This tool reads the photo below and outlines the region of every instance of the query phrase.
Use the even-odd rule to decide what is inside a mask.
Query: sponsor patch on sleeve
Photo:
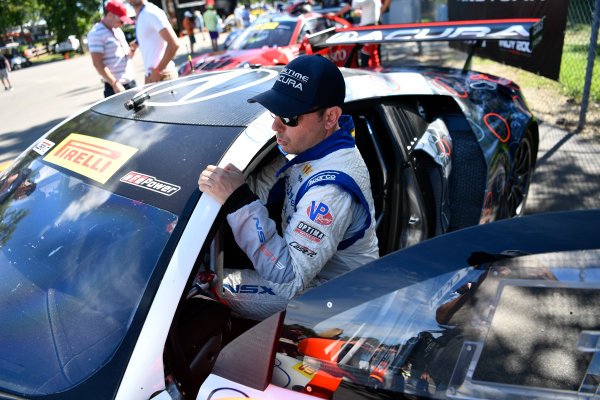
[[[179,191],[181,188],[180,186],[157,179],[155,177],[133,171],[120,178],[120,181],[126,183],[158,193],[163,195],[170,196]]]
[[[314,257],[317,253],[307,247],[302,245],[295,241],[289,243],[290,246],[296,250],[310,257]]]
[[[103,139],[88,136],[74,133],[72,133],[60,143],[45,156],[44,160],[80,174],[103,184],[136,153],[138,149],[125,145]]]
[[[311,220],[319,224],[324,225],[330,225],[333,221],[333,217],[329,210],[329,208],[326,204],[321,202],[317,205],[315,201],[312,201],[311,205],[307,209],[307,214]]]
[[[324,233],[317,229],[303,222],[299,222],[297,226],[294,230],[294,232],[311,240],[318,243],[325,237]]]

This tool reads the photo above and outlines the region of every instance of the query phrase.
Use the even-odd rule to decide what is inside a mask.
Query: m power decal
[[[44,161],[49,162],[80,174],[103,184],[136,153],[138,149],[128,146],[107,140],[74,133],[73,132],[44,157]]]
[[[177,185],[156,179],[155,177],[144,174],[132,171],[126,175],[121,178],[120,177],[120,181],[126,183],[146,189],[150,190],[163,195],[170,196],[175,193],[179,191],[181,187]]]

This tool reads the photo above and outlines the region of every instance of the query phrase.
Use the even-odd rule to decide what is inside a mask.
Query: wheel
[[[528,129],[520,141],[514,154],[510,179],[510,190],[507,201],[507,215],[509,218],[522,215],[524,210],[527,196],[533,171],[533,140],[531,131]]]

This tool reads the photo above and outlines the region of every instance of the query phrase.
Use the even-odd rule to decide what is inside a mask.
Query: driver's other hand
[[[222,168],[212,165],[208,165],[204,171],[200,175],[198,182],[199,189],[204,193],[208,194],[218,202],[223,205],[229,196],[239,187],[245,183],[242,171],[241,171],[232,164],[229,164]]]

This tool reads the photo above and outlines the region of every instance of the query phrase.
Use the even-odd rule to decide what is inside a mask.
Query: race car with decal
[[[275,66],[209,72],[131,89],[97,103],[57,124],[0,173],[0,397],[48,399],[216,399],[241,393],[216,389],[255,385],[251,396],[264,396],[264,379],[275,375],[272,368],[276,358],[293,383],[284,388],[268,382],[273,398],[320,395],[334,397],[349,380],[355,385],[386,384],[388,375],[413,373],[407,364],[388,357],[364,358],[382,347],[365,332],[386,319],[384,305],[363,310],[375,320],[360,326],[366,331],[338,330],[334,323],[307,329],[301,317],[286,325],[286,336],[277,337],[284,317],[259,324],[230,317],[229,307],[218,299],[223,291],[260,294],[267,300],[275,292],[269,285],[221,285],[224,268],[253,268],[237,245],[218,202],[198,190],[197,179],[207,165],[234,165],[248,175],[268,165],[280,154],[272,127],[273,117],[260,105],[247,103],[247,99],[270,88],[283,67]],[[476,225],[523,215],[537,154],[539,126],[516,83],[477,71],[430,67],[389,67],[371,69],[341,68],[347,87],[343,112],[353,118],[355,143],[368,167],[374,203],[375,221],[381,257]],[[314,288],[316,306],[288,308],[288,318],[301,310],[317,318],[346,307],[365,296],[384,299],[390,288],[379,289],[381,282],[408,286],[419,283],[419,266],[407,260],[402,280],[395,275],[396,265],[380,259],[386,268],[367,267],[358,287],[341,283],[328,293]],[[326,202],[315,198],[292,229],[288,249],[316,259],[327,227],[337,217]],[[358,360],[355,368],[334,368],[320,360],[304,360],[298,342],[320,337],[344,342],[335,361]],[[299,175],[307,191],[323,182],[344,178],[329,170],[318,176],[309,165]],[[391,353],[427,327],[416,324],[413,330],[393,332],[394,341],[384,342]],[[456,291],[453,285],[440,284],[424,297],[441,301]],[[245,334],[253,335],[257,353],[229,347]],[[423,248],[424,258],[452,255],[451,247]],[[288,348],[278,352],[296,360],[271,357],[270,345],[282,341]],[[216,363],[217,358],[238,360],[225,369],[239,372],[237,381]],[[250,222],[258,241],[263,240],[265,219]],[[260,252],[277,268],[283,263],[264,245]],[[500,231],[490,246],[513,235]],[[298,299],[314,296],[311,288]],[[258,386],[253,383],[256,377],[264,378]]]
[[[306,52],[305,36],[328,29],[350,27],[350,23],[342,18],[315,12],[303,13],[272,13],[261,14],[249,27],[242,31],[236,31],[236,37],[228,45],[225,50],[199,55],[179,67],[179,75],[183,76],[210,71],[230,69],[258,65],[266,66],[273,65],[285,65],[294,58]],[[318,52],[333,59],[341,59],[345,60],[353,46],[337,46],[331,53],[327,47]]]

